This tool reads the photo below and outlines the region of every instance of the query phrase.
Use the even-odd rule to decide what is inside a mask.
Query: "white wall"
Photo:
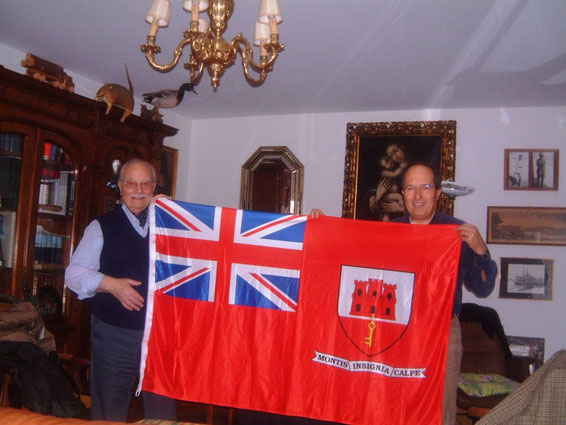
[[[476,191],[471,195],[457,199],[455,203],[455,215],[478,226],[485,236],[487,206],[566,206],[566,151],[562,150],[559,192],[503,191],[504,148],[545,148],[562,149],[566,143],[566,106],[557,108],[470,109],[374,112],[271,116],[225,119],[189,121],[171,111],[163,111],[165,123],[179,129],[177,136],[165,140],[166,145],[179,149],[177,188],[177,199],[201,203],[235,207],[239,206],[241,167],[260,145],[284,145],[289,147],[305,167],[304,202],[303,212],[307,213],[314,207],[322,208],[329,215],[340,216],[342,207],[342,191],[346,134],[346,123],[353,122],[406,121],[421,120],[457,120],[456,182],[475,186]],[[464,302],[476,302],[498,309],[507,334],[519,336],[542,337],[546,338],[545,359],[566,345],[566,247],[506,245],[490,245],[490,252],[499,265],[500,257],[522,257],[554,259],[554,292],[552,301],[526,301],[498,298],[499,284],[487,299],[479,300],[469,293],[464,292]],[[1,64],[7,68],[24,73],[19,61],[25,57],[25,53],[0,44]],[[92,98],[101,84],[66,70],[73,79],[76,93]]]
[[[239,207],[241,167],[260,145],[287,145],[305,167],[304,214],[314,207],[322,208],[327,214],[340,216],[342,207],[342,192],[347,122],[407,121],[420,120],[457,120],[456,165],[456,182],[474,186],[476,190],[472,195],[456,199],[455,215],[478,226],[484,236],[486,227],[487,206],[566,206],[566,165],[562,157],[558,192],[516,191],[503,191],[504,148],[564,148],[566,141],[566,107],[554,108],[470,109],[322,114],[271,116],[193,121],[188,179],[177,192],[177,198],[193,202],[234,207]],[[494,291],[487,299],[480,300],[465,291],[464,302],[475,302],[495,308],[499,313],[507,334],[513,335],[546,338],[545,359],[561,348],[566,348],[566,247],[510,245],[489,245],[490,251],[499,266],[500,257],[521,257],[554,259],[555,274],[553,301],[499,299],[499,281]]]

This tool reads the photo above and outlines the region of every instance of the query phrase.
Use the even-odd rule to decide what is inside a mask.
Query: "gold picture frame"
[[[371,198],[384,174],[380,169],[380,165],[386,156],[394,157],[397,162],[391,160],[383,169],[389,168],[394,176],[399,169],[395,164],[400,164],[400,156],[404,156],[406,163],[415,162],[426,162],[438,168],[442,181],[454,181],[455,171],[456,121],[417,121],[395,122],[347,123],[347,132],[344,177],[342,217],[383,221],[403,214],[401,210],[402,202],[398,201],[401,190],[401,185],[399,175],[391,179],[396,182],[394,189],[389,189],[392,204],[398,202],[395,213],[387,214],[371,207],[375,197]],[[438,211],[453,215],[454,199],[442,194],[438,203]],[[396,153],[391,151],[396,149],[393,145],[402,147]]]
[[[487,243],[496,244],[539,245],[566,246],[566,208],[550,207],[522,207],[488,206],[487,213]]]
[[[176,191],[177,166],[178,156],[178,150],[167,146],[163,146],[162,151],[162,159],[159,176],[158,177],[157,193],[166,195],[174,198]]]

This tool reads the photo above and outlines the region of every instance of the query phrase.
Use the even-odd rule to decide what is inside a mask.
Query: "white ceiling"
[[[243,75],[240,58],[224,75],[215,93],[207,73],[196,88],[199,94],[187,93],[183,102],[175,111],[190,118],[203,118],[273,114],[473,107],[551,106],[566,105],[566,0],[279,0],[285,18],[279,29],[285,48],[263,86],[256,88],[249,86]],[[124,69],[127,62],[136,95],[164,88],[176,88],[189,79],[182,65],[189,58],[186,51],[176,69],[164,74],[151,69],[139,47],[145,41],[149,26],[143,19],[152,0],[2,0],[0,19],[0,43],[25,52],[30,52],[63,66],[69,75],[77,73],[96,81],[127,84]],[[160,29],[156,40],[163,52],[156,57],[160,63],[169,62],[191,16],[181,8],[181,0],[172,0],[172,16],[169,27]],[[230,39],[240,32],[249,38],[253,37],[253,24],[257,15],[258,0],[238,0],[224,37]]]

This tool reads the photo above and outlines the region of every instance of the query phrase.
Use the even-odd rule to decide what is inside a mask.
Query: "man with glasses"
[[[134,159],[125,163],[120,170],[118,184],[121,196],[122,206],[99,217],[88,225],[65,273],[65,285],[77,293],[79,299],[92,299],[91,331],[91,360],[90,383],[92,405],[91,418],[97,420],[126,421],[132,394],[138,376],[141,344],[145,321],[145,301],[148,289],[149,243],[147,213],[156,185],[156,173],[152,165],[145,161]],[[144,418],[176,420],[175,400],[143,391]]]
[[[458,318],[462,303],[462,285],[479,297],[486,297],[492,292],[497,274],[497,265],[491,258],[486,245],[476,226],[466,223],[461,220],[437,211],[437,203],[441,194],[440,177],[432,166],[422,163],[416,163],[406,168],[402,176],[403,193],[405,205],[408,214],[393,221],[399,222],[424,225],[447,224],[455,224],[459,226],[455,228],[462,240],[462,246],[451,322],[443,401],[443,425],[452,425],[456,423],[456,400],[458,377],[463,350],[462,346],[460,324]]]

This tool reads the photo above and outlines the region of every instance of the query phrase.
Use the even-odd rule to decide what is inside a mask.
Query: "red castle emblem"
[[[371,279],[370,277],[369,281],[355,280],[354,284],[355,286],[352,296],[352,305],[350,315],[380,318],[395,321],[396,289],[398,285],[388,284],[384,283],[382,279]]]
[[[414,274],[390,270],[384,271],[344,266],[340,285],[339,306],[339,318],[341,326],[349,339],[358,349],[367,355],[372,356],[385,351],[401,338],[409,322]]]

